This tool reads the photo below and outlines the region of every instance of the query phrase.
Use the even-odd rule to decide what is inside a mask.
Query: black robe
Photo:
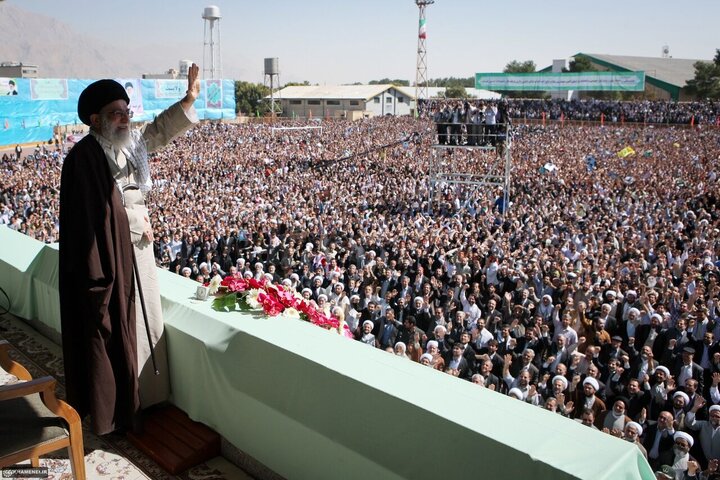
[[[91,415],[93,432],[103,434],[119,429],[130,429],[139,410],[135,316],[135,288],[133,278],[132,247],[127,217],[120,194],[111,175],[103,149],[91,135],[87,135],[69,152],[62,169],[60,197],[59,284],[63,351],[67,400],[82,416]]]

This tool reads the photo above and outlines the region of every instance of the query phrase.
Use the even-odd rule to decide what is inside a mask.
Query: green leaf
[[[221,297],[216,297],[213,301],[212,308],[217,311],[234,311],[236,306],[237,300],[237,293],[232,293]]]
[[[217,311],[220,311],[224,309],[223,306],[223,298],[221,297],[216,297],[215,299],[214,297],[212,304],[212,308]]]
[[[251,310],[251,309],[250,305],[246,302],[245,296],[243,296],[239,299],[238,303],[239,309],[242,311],[247,311]]]
[[[237,295],[236,293],[232,293],[222,297],[224,300],[224,306],[230,310],[234,310],[237,303]]]

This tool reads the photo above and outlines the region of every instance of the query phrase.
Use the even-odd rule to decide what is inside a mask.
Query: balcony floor
[[[83,425],[86,473],[88,479],[134,480],[142,479],[175,480],[252,480],[258,478],[268,478],[265,474],[257,476],[247,473],[222,456],[214,458],[205,463],[200,464],[177,476],[167,473],[152,460],[132,445],[124,435],[111,434],[100,437],[90,431],[85,421]],[[0,315],[0,339],[8,340],[17,350],[11,351],[11,356],[24,365],[34,377],[51,375],[58,380],[57,396],[63,399],[65,395],[63,383],[64,377],[61,347],[51,341],[24,322],[9,314]],[[64,449],[40,458],[40,465],[49,469],[48,479],[55,480],[72,479],[69,461]],[[223,441],[223,452],[229,451],[232,456],[238,453],[232,446]],[[0,384],[7,382],[6,373],[0,368]],[[243,456],[239,455],[239,464],[243,464]]]

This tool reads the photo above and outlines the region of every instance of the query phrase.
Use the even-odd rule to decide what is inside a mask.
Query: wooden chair
[[[0,385],[0,467],[6,467],[30,459],[32,467],[39,467],[39,456],[63,448],[67,448],[73,475],[76,480],[85,480],[85,469],[81,420],[74,408],[65,402],[56,398],[55,393],[56,380],[50,376],[34,379],[24,367],[10,358],[7,351],[11,348],[8,342],[0,340],[0,367],[24,382],[4,385]]]

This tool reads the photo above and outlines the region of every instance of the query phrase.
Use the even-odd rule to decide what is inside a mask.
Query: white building
[[[414,113],[415,103],[413,88],[407,87],[398,87],[391,85],[342,85],[340,86],[288,86],[274,93],[275,100],[282,106],[282,116],[301,118],[342,118],[355,119],[365,117],[389,115],[409,115]]]

